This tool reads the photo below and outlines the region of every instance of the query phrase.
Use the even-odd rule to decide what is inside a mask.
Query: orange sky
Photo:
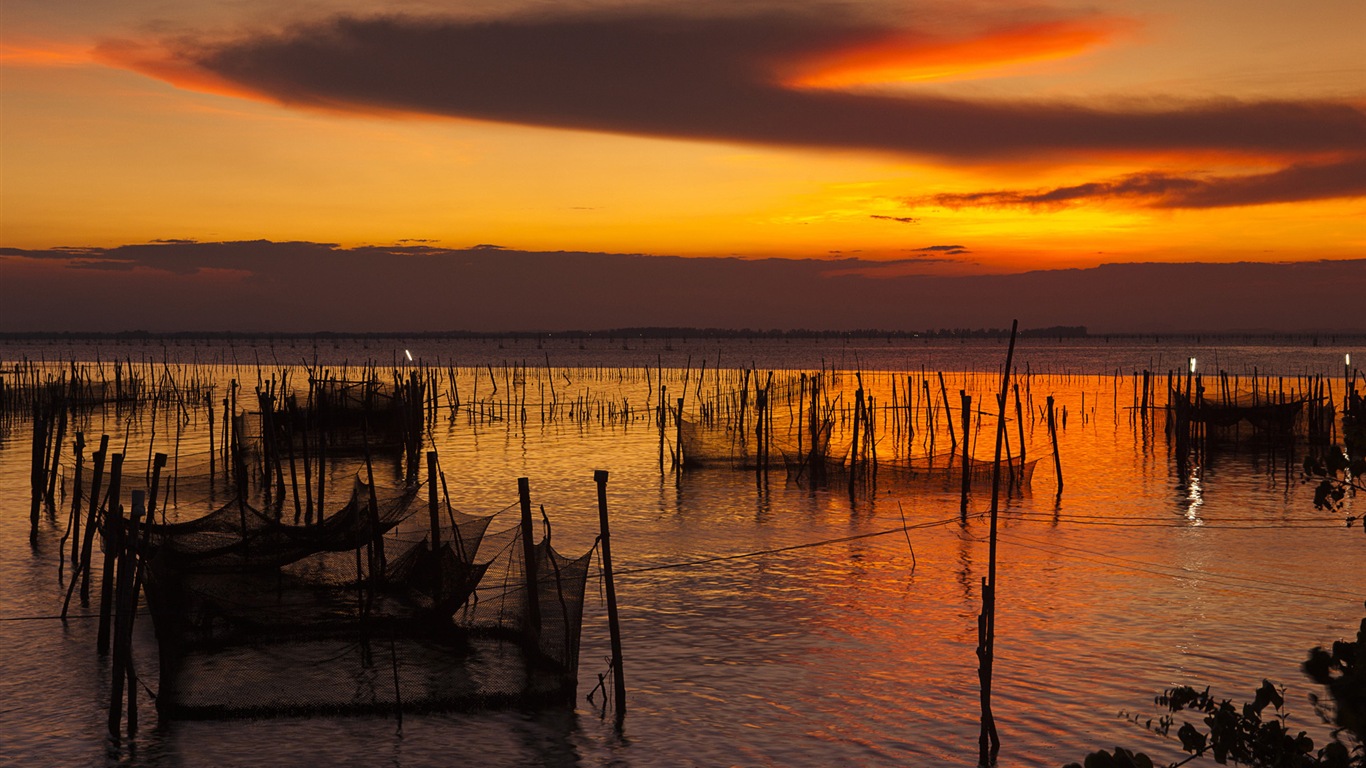
[[[1103,6],[997,2],[861,6],[861,15],[793,4],[680,10],[680,5],[599,3],[558,18],[509,4],[347,2],[325,11],[304,3],[61,3],[8,0],[0,40],[0,246],[31,249],[132,244],[162,239],[312,241],[350,246],[420,240],[451,249],[491,243],[510,248],[711,256],[900,259],[950,244],[959,252],[925,269],[954,274],[1088,266],[1106,262],[1338,259],[1366,255],[1366,66],[1360,57],[1366,6],[1353,0],[1290,9],[1282,4],[1119,2]]]

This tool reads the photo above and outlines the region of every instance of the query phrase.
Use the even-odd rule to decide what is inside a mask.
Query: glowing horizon
[[[1366,99],[1349,32],[1366,12],[1342,2],[1338,19],[1266,10],[1218,30],[1209,27],[1212,12],[1153,2],[1124,2],[1102,12],[1065,5],[965,10],[927,3],[905,21],[872,3],[850,17],[826,18],[819,6],[686,14],[670,6],[596,7],[548,15],[513,6],[464,17],[426,2],[387,15],[359,0],[327,17],[301,6],[274,13],[189,3],[169,19],[138,4],[77,20],[39,3],[20,1],[0,37],[3,110],[0,246],[34,249],[143,243],[166,239],[306,241],[356,246],[421,240],[456,249],[489,242],[512,248],[715,257],[899,259],[952,243],[961,251],[926,268],[944,274],[1000,273],[1132,261],[1284,261],[1357,258],[1366,250]],[[1285,43],[1275,50],[1240,45],[1279,34]]]

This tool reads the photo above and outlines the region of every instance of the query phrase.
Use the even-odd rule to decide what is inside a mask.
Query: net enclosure
[[[148,525],[138,533],[145,541],[146,593],[158,643],[160,671],[159,711],[176,718],[254,717],[290,714],[470,709],[571,702],[575,695],[583,601],[591,553],[568,558],[552,548],[548,533],[534,545],[523,521],[495,530],[496,517],[463,515],[433,493],[421,504],[423,486],[382,490],[356,479],[346,504],[309,525],[288,524],[275,510],[258,509],[239,498],[191,521]]]

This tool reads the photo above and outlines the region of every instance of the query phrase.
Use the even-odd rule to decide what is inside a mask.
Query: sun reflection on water
[[[1198,474],[1192,474],[1188,484],[1187,499],[1188,503],[1185,514],[1186,519],[1194,526],[1203,526],[1204,522],[1200,515],[1200,509],[1204,504],[1202,481]]]

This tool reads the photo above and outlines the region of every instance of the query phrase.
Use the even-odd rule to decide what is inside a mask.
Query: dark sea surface
[[[974,486],[966,519],[960,518],[957,483],[881,481],[853,495],[840,483],[814,490],[788,480],[781,466],[766,475],[723,468],[659,471],[659,434],[651,418],[661,371],[670,396],[721,403],[743,380],[740,367],[774,372],[775,392],[801,372],[838,371],[843,405],[852,401],[856,369],[880,406],[905,400],[909,376],[917,433],[909,436],[884,414],[878,451],[884,459],[931,453],[923,411],[943,408],[936,373],[943,372],[954,409],[964,388],[979,407],[992,401],[1006,353],[1005,340],[612,338],[560,339],[3,342],[0,359],[5,378],[24,359],[53,367],[97,360],[162,381],[213,380],[219,398],[228,380],[304,379],[301,365],[403,367],[408,358],[454,373],[463,406],[453,413],[443,400],[431,434],[457,507],[483,515],[515,506],[520,476],[554,523],[556,548],[576,555],[592,547],[598,530],[594,470],[607,469],[630,714],[621,734],[585,696],[608,666],[607,613],[594,576],[585,613],[578,702],[573,709],[415,715],[320,717],[163,723],[144,692],[140,733],[113,753],[106,737],[109,665],[95,653],[93,607],[73,603],[73,619],[57,621],[66,587],[57,560],[66,517],[43,515],[36,551],[28,543],[30,424],[19,418],[0,428],[0,763],[18,765],[315,766],[975,766],[978,734],[977,621],[987,563],[989,488]],[[1177,339],[1025,339],[1015,353],[1025,423],[1008,422],[1013,444],[1022,425],[1030,458],[1041,458],[1029,490],[1001,499],[995,703],[1003,766],[1060,766],[1098,748],[1125,745],[1166,760],[1181,756],[1175,746],[1117,715],[1156,716],[1152,696],[1186,683],[1241,702],[1267,678],[1286,686],[1290,724],[1326,736],[1305,697],[1317,688],[1298,671],[1307,649],[1352,635],[1366,610],[1366,536],[1338,515],[1316,510],[1298,469],[1307,446],[1274,449],[1245,429],[1180,478],[1160,410],[1138,419],[1135,371],[1156,371],[1159,407],[1168,371],[1185,371],[1192,356],[1211,389],[1220,369],[1241,392],[1294,389],[1301,377],[1323,373],[1341,398],[1345,353],[1366,361],[1366,350],[1330,338],[1245,343],[1181,337]],[[76,422],[90,444],[106,433],[139,473],[153,449],[177,455],[187,475],[208,455],[207,417],[196,405],[179,421],[96,408]],[[1065,487],[1059,499],[1042,407],[1049,394],[1067,411],[1058,436]],[[139,619],[135,651],[139,673],[155,692],[157,651],[150,620]],[[975,456],[990,457],[994,418],[974,418]],[[192,518],[207,501],[178,497],[173,515]],[[933,452],[945,451],[950,441],[941,415]],[[779,396],[773,408],[780,432],[791,407]],[[551,397],[561,405],[557,419],[541,420]],[[580,418],[567,417],[568,402],[581,402]]]

